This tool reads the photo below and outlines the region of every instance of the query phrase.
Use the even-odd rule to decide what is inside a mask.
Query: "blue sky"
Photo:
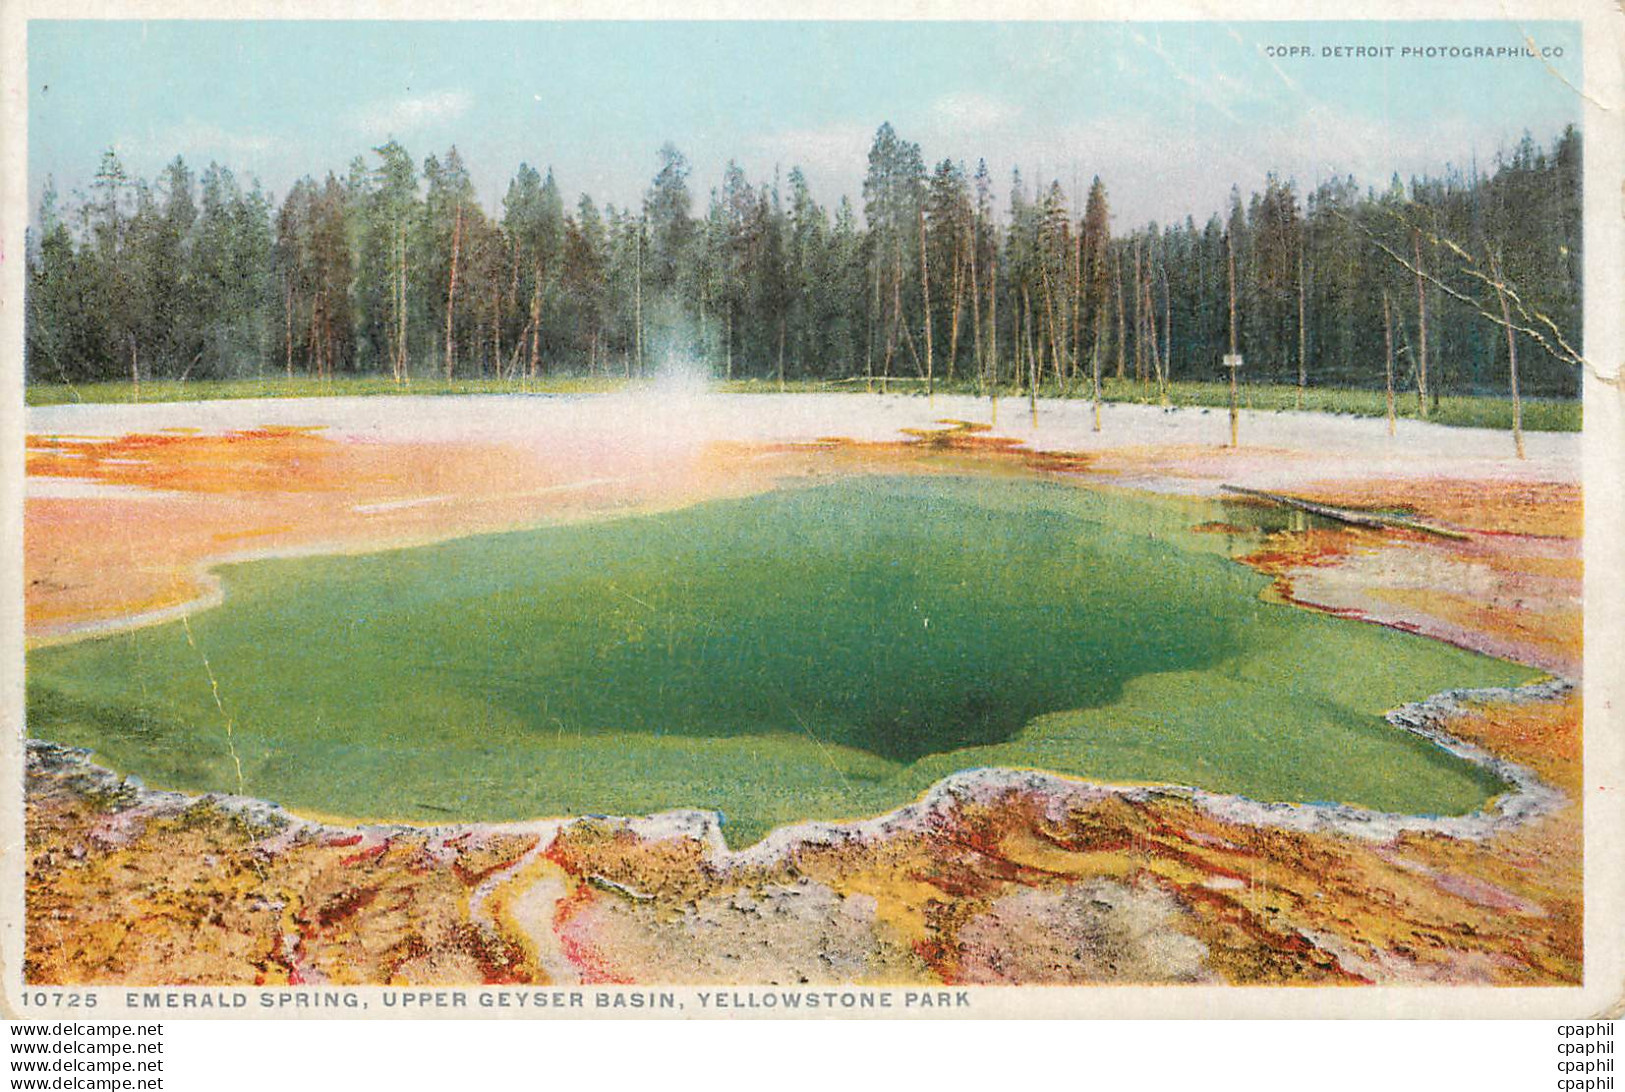
[[[1366,183],[1491,157],[1528,130],[1543,142],[1579,118],[1580,42],[1576,23],[810,23],[34,22],[29,25],[29,178],[36,203],[48,173],[66,195],[86,184],[104,148],[116,147],[133,171],[149,176],[178,152],[198,167],[217,159],[280,194],[300,175],[344,170],[352,157],[394,136],[418,159],[456,143],[493,207],[520,161],[552,167],[569,200],[583,190],[620,205],[638,199],[656,168],[655,149],[672,139],[693,161],[697,210],[731,156],[756,180],[800,163],[822,201],[859,193],[868,143],[882,120],[921,145],[927,161],[986,158],[1003,195],[1013,166],[1033,177],[1106,181],[1117,224],[1206,214],[1222,205],[1233,181],[1250,191],[1270,169],[1311,188],[1319,178],[1351,172]],[[1531,43],[1564,55],[1545,59],[1416,59],[1396,56],[1401,46],[1519,46]],[[1334,59],[1318,55],[1328,45],[1394,45],[1392,58]],[[1265,46],[1307,46],[1311,57],[1272,58]]]

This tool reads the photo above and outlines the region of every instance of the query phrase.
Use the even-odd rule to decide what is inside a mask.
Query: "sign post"
[[[1222,366],[1229,370],[1229,393],[1230,447],[1238,447],[1238,371],[1243,365],[1243,357],[1238,353],[1229,353],[1224,356]]]

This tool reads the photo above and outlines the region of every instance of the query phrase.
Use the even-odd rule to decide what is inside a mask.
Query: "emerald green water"
[[[749,842],[781,822],[873,815],[906,802],[947,773],[979,766],[1033,767],[1107,781],[1179,782],[1268,800],[1337,801],[1402,812],[1459,813],[1479,807],[1500,785],[1480,771],[1384,723],[1382,712],[1450,687],[1521,684],[1534,672],[1423,638],[1261,601],[1264,579],[1223,555],[1224,539],[1187,530],[1212,514],[1188,502],[1133,499],[1055,484],[1013,479],[876,477],[702,504],[671,513],[481,537],[368,555],[256,562],[224,567],[225,604],[179,622],[33,652],[28,663],[30,734],[95,749],[100,761],[166,789],[237,791],[237,760],[246,793],[321,813],[367,818],[507,820],[565,814],[642,814],[675,806],[722,810],[731,843]]]

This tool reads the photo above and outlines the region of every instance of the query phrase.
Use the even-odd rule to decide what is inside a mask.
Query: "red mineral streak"
[[[591,923],[576,920],[589,912],[598,896],[587,884],[580,884],[568,895],[558,900],[553,919],[553,929],[565,958],[579,970],[583,984],[634,984],[635,979],[616,973],[591,939]]]
[[[315,924],[318,929],[326,929],[353,916],[376,900],[380,893],[376,885],[353,889],[324,903],[317,911],[315,917]]]
[[[340,865],[348,867],[375,860],[383,855],[389,849],[389,840],[387,839],[377,845],[370,847],[355,854],[344,857],[339,861]]]

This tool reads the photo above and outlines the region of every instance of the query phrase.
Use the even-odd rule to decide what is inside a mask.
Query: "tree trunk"
[[[1231,357],[1237,356],[1237,344],[1235,265],[1233,235],[1226,234],[1228,277],[1229,346]],[[1238,369],[1233,361],[1229,361],[1229,403],[1230,447],[1239,447]]]
[[[409,386],[407,339],[407,250],[405,228],[403,224],[399,230],[398,304],[397,313],[397,348],[399,365],[396,382]]]
[[[1071,357],[1073,374],[1077,371],[1081,362],[1081,306],[1084,289],[1082,275],[1083,225],[1080,219],[1075,241],[1072,295],[1072,336]]]
[[[1391,310],[1389,292],[1385,289],[1383,295],[1383,302],[1386,372],[1386,404],[1388,433],[1391,438],[1396,432],[1394,383],[1394,360]]]
[[[1170,399],[1172,376],[1172,358],[1171,283],[1165,267],[1163,272],[1164,288],[1164,366],[1166,382],[1164,405],[1170,404]]]
[[[503,377],[502,370],[502,293],[499,280],[493,286],[492,294],[493,364],[497,380],[501,381]]]
[[[307,367],[317,378],[321,378],[320,338],[319,334],[320,326],[320,295],[318,294],[312,301],[309,326],[307,332],[308,343],[310,351]]]
[[[519,373],[520,357],[529,339],[530,327],[528,323],[520,332],[507,361],[505,374],[510,381]],[[589,362],[589,373],[594,365],[590,349]],[[503,372],[499,370],[498,379],[503,378]]]
[[[292,321],[293,297],[291,280],[285,277],[285,362],[287,379],[291,382],[293,378]]]
[[[1054,301],[1047,266],[1041,270],[1046,323],[1048,328],[1051,367],[1059,388],[1064,381],[1063,369],[1064,365],[1061,355],[1060,344],[1064,339],[1064,335],[1060,334],[1056,318]]]
[[[1104,308],[1096,311],[1094,336],[1091,357],[1091,366],[1093,386],[1093,431],[1097,432],[1101,431],[1101,366],[1100,351],[1104,325]]]
[[[901,244],[900,240],[894,240],[894,255],[892,285],[892,309],[887,325],[886,351],[883,359],[882,380],[890,379],[890,366],[896,348],[897,332],[902,326],[901,282],[902,272]],[[882,387],[883,391],[887,389],[887,384],[883,380]]]
[[[1144,290],[1147,328],[1151,361],[1158,390],[1160,403],[1164,406],[1168,404],[1163,363],[1159,347],[1154,304],[1151,286],[1150,266],[1148,261]]]
[[[534,271],[532,296],[530,308],[529,335],[529,353],[527,371],[527,379],[533,380],[537,377],[539,361],[539,340],[542,280],[539,265]]]
[[[455,352],[454,329],[454,310],[458,276],[458,269],[462,216],[462,210],[459,202],[455,216],[448,286],[445,340],[445,375],[448,383],[453,379]]]
[[[881,304],[880,267],[878,261],[874,266],[872,305],[869,313],[866,346],[866,393],[874,393],[874,377],[873,360],[878,319]]]
[[[1521,423],[1521,405],[1515,332],[1510,315],[1506,292],[1502,278],[1498,259],[1492,253],[1490,257],[1491,273],[1494,280],[1508,343],[1510,390],[1512,401],[1512,426],[1515,443],[1516,455],[1520,460],[1526,457],[1525,447]]]
[[[1146,357],[1144,339],[1144,319],[1141,296],[1142,276],[1140,246],[1137,237],[1134,243],[1133,262],[1133,280],[1136,287],[1135,293],[1134,324],[1135,337],[1134,346],[1134,370],[1135,380],[1143,386],[1146,381]]]
[[[904,345],[908,349],[910,356],[914,363],[917,377],[925,379],[925,364],[913,339],[912,333],[905,323],[900,328]]]
[[[1071,315],[1067,269],[1067,248],[1065,235],[1063,233],[1057,266],[1057,275],[1053,288],[1055,313],[1052,322],[1055,328],[1055,353],[1060,389],[1063,394],[1073,377],[1074,363],[1071,351]]]
[[[962,311],[965,255],[965,247],[962,235],[955,246],[954,273],[951,285],[950,352],[947,361],[947,378],[951,385],[954,379],[959,339],[960,320]]]
[[[520,265],[518,240],[514,239],[510,244],[511,260],[511,267],[508,297],[512,305],[516,305],[517,301],[518,278]]]
[[[1126,351],[1126,319],[1122,283],[1122,272],[1121,253],[1120,249],[1113,252],[1117,326],[1116,363],[1116,378],[1122,381],[1125,377]]]
[[[1442,375],[1430,378],[1429,387],[1429,398],[1431,410],[1435,411],[1439,409],[1441,389],[1443,385]],[[1440,241],[1438,235],[1438,221],[1436,211],[1432,216],[1434,230],[1432,234],[1431,247],[1434,264],[1439,265],[1439,253]],[[1430,283],[1428,290],[1430,294],[1435,291],[1437,286]]]
[[[927,238],[923,207],[919,211],[920,258],[921,262],[923,305],[923,320],[926,376],[928,397],[934,397],[934,381],[932,339],[932,312],[930,298],[930,285],[927,255]]]
[[[401,341],[399,320],[402,309],[399,274],[397,269],[391,277],[391,327],[388,336],[392,377],[397,386],[401,383]],[[394,242],[394,264],[398,265],[401,241],[398,235]]]
[[[1419,309],[1419,333],[1417,378],[1420,415],[1425,421],[1429,416],[1428,393],[1428,351],[1426,286],[1423,273],[1420,229],[1413,229],[1413,236]]]
[[[635,249],[635,345],[637,374],[642,377],[644,369],[642,306],[641,277],[641,259],[643,235],[643,225],[640,219]]]
[[[974,222],[971,231],[970,260],[970,273],[971,285],[973,358],[977,369],[978,394],[983,393],[986,385],[986,364],[981,324],[979,273],[979,242],[978,235]]]
[[[996,427],[999,372],[997,349],[997,301],[998,253],[996,236],[991,258],[989,291],[990,303],[988,364],[990,379],[989,388],[991,403],[990,423]]]
[[[700,352],[706,364],[708,378],[714,378],[714,344],[710,341],[709,320],[709,297],[705,287],[702,282],[700,298],[700,319],[699,346]]]
[[[1306,291],[1304,245],[1300,238],[1298,261],[1298,382],[1296,408],[1302,410],[1304,401],[1306,384]]]
[[[1022,288],[1023,313],[1022,317],[1027,355],[1029,400],[1033,424],[1036,428],[1037,418],[1036,394],[1037,386],[1037,359],[1035,341],[1032,329],[1032,309],[1028,290],[1025,283]]]

